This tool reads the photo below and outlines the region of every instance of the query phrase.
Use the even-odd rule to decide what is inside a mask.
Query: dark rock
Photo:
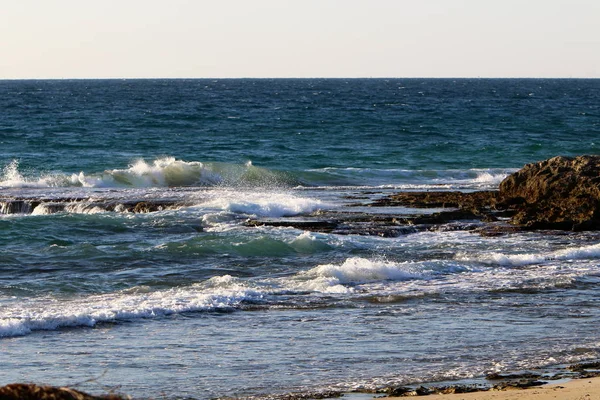
[[[476,392],[487,391],[489,388],[483,388],[479,386],[469,385],[454,385],[445,387],[435,388],[435,394],[454,394],[471,393]]]
[[[593,370],[600,370],[600,362],[590,362],[586,363],[581,363],[575,364],[568,366],[568,369],[572,371],[576,371],[578,372],[592,369]]]
[[[44,206],[46,213],[51,214],[66,211],[70,209],[89,210],[96,208],[101,210],[113,212],[126,212],[145,213],[179,208],[194,204],[183,202],[178,199],[160,199],[149,201],[132,200],[128,201],[100,200],[92,200],[88,198],[37,198],[33,199],[23,198],[4,198],[0,197],[0,214],[32,214],[37,207]]]
[[[507,177],[499,186],[499,198],[504,207],[515,209],[515,214],[512,218],[511,223],[533,229],[590,230],[600,229],[600,156],[591,155],[572,158],[559,156],[543,161],[527,165],[517,172]]]
[[[286,218],[266,218],[262,219],[250,219],[245,222],[245,226],[252,227],[262,226],[285,227],[289,227],[317,232],[330,232],[338,226],[338,222],[329,220],[305,219],[296,218],[298,219]]]
[[[539,379],[541,376],[541,374],[532,373],[526,372],[522,373],[506,374],[495,373],[489,374],[486,377],[487,380],[508,380],[513,379],[511,380],[518,379]]]
[[[495,208],[497,202],[498,192],[494,191],[462,192],[452,192],[437,191],[433,192],[408,192],[398,193],[375,201],[370,205],[375,207],[390,206],[400,206],[416,208],[457,208],[465,210],[475,210],[479,213],[482,210]]]
[[[506,224],[500,224],[498,225],[488,225],[478,228],[477,231],[481,236],[486,237],[496,237],[518,232],[524,230],[517,226],[513,226]]]
[[[40,386],[33,384],[27,384],[17,383],[0,387],[0,399],[5,400],[121,400],[125,398],[114,394],[103,396],[95,396],[73,389],[66,387]]]
[[[537,386],[541,386],[546,384],[549,382],[530,379],[521,379],[523,380],[511,381],[506,381],[493,386],[493,390],[521,389],[526,388]]]
[[[395,397],[406,396],[407,393],[409,393],[413,392],[413,389],[408,387],[402,386],[396,386],[398,387],[393,387],[385,388],[387,389],[383,391],[391,397]]]

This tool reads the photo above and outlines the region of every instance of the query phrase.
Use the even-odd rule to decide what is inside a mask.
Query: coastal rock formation
[[[439,191],[429,191],[427,192],[404,192],[395,194],[375,201],[371,206],[402,206],[416,208],[458,208],[464,210],[470,210],[478,213],[495,208],[497,201],[497,191],[460,192],[454,191],[449,192]]]
[[[515,213],[512,217],[511,223],[533,229],[593,230],[600,229],[600,156],[592,155],[586,155],[573,158],[559,156],[543,161],[527,165],[517,172],[507,177],[499,186],[499,197],[504,207],[513,209]]]
[[[65,387],[42,386],[33,384],[17,383],[0,387],[0,399],[5,400],[124,400],[125,398],[118,395],[95,396],[73,389]]]

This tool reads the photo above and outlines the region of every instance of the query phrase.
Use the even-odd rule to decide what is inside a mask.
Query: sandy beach
[[[558,384],[550,384],[539,387],[535,387],[526,389],[518,389],[499,391],[478,392],[462,394],[454,394],[442,395],[444,400],[545,400],[555,399],[564,400],[600,400],[600,377],[584,379],[577,379]]]

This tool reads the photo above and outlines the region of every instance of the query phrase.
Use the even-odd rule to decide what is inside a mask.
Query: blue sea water
[[[0,384],[22,381],[75,386],[98,394],[113,389],[140,398],[199,398],[258,396],[310,390],[345,390],[478,377],[490,372],[532,368],[599,358],[600,234],[528,232],[485,238],[474,231],[445,229],[388,237],[309,232],[287,227],[248,227],[247,218],[299,217],[327,213],[383,213],[360,203],[403,190],[494,190],[505,176],[526,164],[557,155],[600,154],[600,80],[514,79],[347,79],[199,80],[96,80],[0,81]],[[144,214],[128,212],[124,204],[142,201],[179,205]],[[26,200],[18,211],[6,205],[15,198]],[[396,214],[424,211],[385,209]]]

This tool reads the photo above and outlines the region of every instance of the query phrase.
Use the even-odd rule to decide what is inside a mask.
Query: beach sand
[[[564,383],[556,384],[552,384],[524,389],[512,389],[501,391],[493,391],[479,392],[460,394],[430,395],[434,397],[442,396],[441,400],[558,400],[600,400],[600,377],[584,379],[575,379]],[[407,397],[396,397],[396,399],[404,399]]]

